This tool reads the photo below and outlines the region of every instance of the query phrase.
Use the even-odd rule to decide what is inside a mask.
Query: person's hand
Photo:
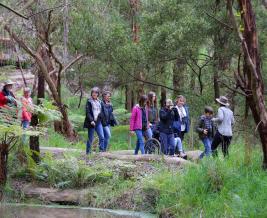
[[[216,118],[212,118],[211,121],[214,122],[216,121]]]
[[[208,134],[208,130],[206,129],[204,129],[203,132],[206,136]]]
[[[95,126],[95,122],[93,120],[91,123],[92,126]]]
[[[150,128],[152,125],[150,122],[149,124]]]
[[[134,131],[130,131],[130,135],[132,136],[136,133]]]

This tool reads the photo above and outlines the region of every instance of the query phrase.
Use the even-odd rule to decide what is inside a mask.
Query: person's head
[[[140,107],[145,107],[147,100],[147,96],[145,95],[141,95],[138,102]]]
[[[155,101],[157,101],[156,94],[155,92],[151,91],[148,93],[148,106],[152,106],[150,105],[156,106],[157,102]]]
[[[204,113],[206,117],[212,117],[213,115],[213,108],[209,106],[206,106],[204,110]]]
[[[228,101],[228,98],[224,96],[220,96],[219,98],[216,98],[216,101],[221,105],[219,106],[224,106],[228,107],[230,105]]]
[[[182,105],[183,107],[186,101],[185,97],[183,95],[179,95],[176,99],[176,102],[177,106],[181,107]]]
[[[108,91],[104,91],[104,94],[103,92],[102,97],[103,101],[108,102],[110,102],[111,94],[112,93]]]
[[[29,87],[25,87],[23,91],[23,93],[24,97],[29,98],[31,94],[31,89]]]
[[[10,80],[8,80],[4,82],[3,90],[10,91],[12,91],[14,82]]]
[[[91,96],[93,99],[97,99],[99,96],[100,92],[98,87],[93,87],[91,90]]]
[[[171,99],[167,99],[165,105],[166,108],[171,109],[173,107],[173,103]]]

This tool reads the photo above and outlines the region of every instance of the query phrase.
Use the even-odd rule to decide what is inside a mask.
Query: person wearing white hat
[[[14,82],[10,80],[8,80],[4,82],[4,85],[2,91],[0,93],[0,107],[10,106],[11,107],[16,107],[16,102],[15,98],[16,99],[12,91]]]
[[[217,123],[217,128],[218,128],[211,145],[211,149],[213,154],[217,154],[217,148],[221,143],[222,145],[222,151],[224,156],[226,156],[229,154],[228,151],[229,145],[230,145],[233,133],[232,132],[232,127],[234,123],[234,117],[233,113],[229,108],[229,103],[227,97],[223,96],[218,97],[220,98],[216,98],[216,100],[220,105],[217,116],[216,118],[212,118],[212,121]]]

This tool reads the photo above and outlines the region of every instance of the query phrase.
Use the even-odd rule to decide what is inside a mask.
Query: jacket
[[[185,131],[186,133],[189,132],[190,128],[190,123],[191,123],[190,119],[189,108],[186,104],[184,107],[184,108],[186,112],[186,115],[181,122],[180,118],[179,113],[176,107],[173,108],[174,114],[174,120],[177,124],[177,126],[180,126],[180,129],[182,124],[185,124]],[[181,129],[175,131],[178,132],[176,133],[181,132]]]
[[[166,134],[172,134],[174,133],[173,130],[174,115],[174,111],[166,108],[162,108],[159,113],[160,120],[159,125],[159,131]]]
[[[199,138],[202,139],[208,136],[203,133],[203,132],[205,128],[205,115],[201,115],[203,116],[200,116],[197,124],[195,129],[198,134],[199,134]],[[209,136],[213,138],[216,132],[216,126],[214,122],[212,121],[211,120],[212,126],[212,131],[213,132],[209,133]]]
[[[84,128],[93,128],[95,127],[91,125],[91,121],[92,123],[94,120],[94,117],[92,107],[91,99],[88,99],[86,105],[86,114],[84,122]],[[102,112],[102,108],[101,107],[101,111],[99,115],[98,116],[97,121],[95,121],[96,123],[101,122],[102,120],[102,116],[103,116]]]
[[[114,126],[117,125],[117,122],[115,118],[113,113],[113,109],[112,104],[106,104],[103,100],[101,103],[102,116],[103,114],[102,119],[102,124],[104,127],[110,125],[110,126]]]
[[[133,107],[130,119],[130,131],[141,130],[142,130],[142,111],[141,107],[137,104],[137,105]],[[146,109],[146,115],[148,121],[148,114]],[[149,128],[149,122],[146,123],[148,123],[147,128]]]
[[[233,126],[235,121],[234,118],[233,113],[228,107],[222,106],[218,109],[218,113],[216,118],[213,118],[214,122],[216,122],[218,125],[218,130],[221,135],[226,136],[231,136],[233,135],[232,130],[232,126]]]
[[[15,97],[13,93],[12,92],[8,92],[4,90],[3,89],[0,93],[0,107],[3,107],[7,105],[8,106],[10,104],[14,104],[12,105],[16,106],[16,102],[12,102],[11,100],[6,99],[6,96],[9,96],[15,99]]]

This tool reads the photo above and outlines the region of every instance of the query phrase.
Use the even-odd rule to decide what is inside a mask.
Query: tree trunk
[[[30,149],[32,153],[32,159],[37,163],[41,162],[40,161],[40,149],[39,140],[39,136],[30,136]],[[37,99],[37,104],[38,106],[41,102],[40,99],[43,98],[45,98],[45,81],[44,77],[41,72],[38,72],[38,80]],[[38,115],[36,114],[32,115],[31,126],[36,127],[37,127],[39,122],[38,119]]]
[[[127,84],[125,87],[125,98],[126,96],[125,105],[125,109],[130,112],[131,112],[133,104],[132,106],[132,91],[130,85]]]
[[[177,59],[175,63],[174,62],[173,73],[173,89],[178,90],[173,92],[174,97],[175,97],[180,94],[184,94],[185,82],[185,76],[186,62],[182,59]]]
[[[7,180],[7,169],[8,153],[8,149],[9,145],[8,145],[4,143],[5,144],[0,144],[0,191],[2,191],[2,189],[5,185]],[[0,193],[0,199],[1,197],[3,193]]]
[[[161,87],[161,93],[160,106],[163,107],[165,106],[167,93],[165,88]]]
[[[232,5],[232,1],[228,0],[227,3],[228,8],[230,17],[232,20],[241,42],[244,55],[244,62],[243,71],[245,76],[242,79],[242,75],[240,73],[236,77],[238,83],[243,89],[246,94],[246,99],[252,112],[253,117],[257,127],[260,137],[262,146],[263,156],[263,168],[267,170],[267,113],[264,96],[264,84],[262,76],[261,67],[260,51],[258,44],[258,38],[256,26],[256,18],[253,10],[251,0],[238,0],[239,6],[241,13],[241,18],[244,31],[240,33],[239,25],[236,21]],[[241,81],[246,79],[245,83]]]

